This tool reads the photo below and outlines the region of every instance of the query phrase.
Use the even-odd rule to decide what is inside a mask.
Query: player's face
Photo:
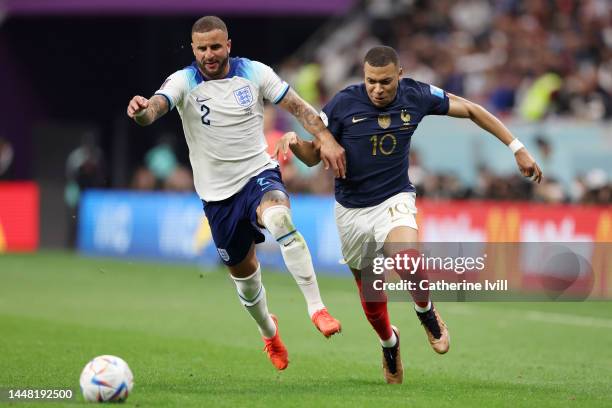
[[[229,72],[229,55],[231,47],[231,40],[228,39],[227,33],[218,29],[205,32],[194,32],[192,35],[192,49],[196,60],[200,69],[206,78],[211,79],[216,79],[223,78]]]
[[[396,95],[400,77],[402,73],[402,69],[394,64],[393,63],[380,67],[375,67],[366,62],[364,66],[365,81],[365,85],[368,96],[374,106],[379,107],[384,107],[390,104],[394,99]]]

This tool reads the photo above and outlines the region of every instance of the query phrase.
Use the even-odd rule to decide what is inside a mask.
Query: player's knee
[[[264,210],[261,217],[264,225],[276,240],[282,245],[290,244],[297,241],[298,234],[292,220],[290,211],[288,207],[281,205],[275,205]]]
[[[285,192],[278,190],[272,190],[267,192],[266,192],[262,198],[261,203],[267,203],[271,205],[280,205],[284,206],[289,207],[289,198]]]

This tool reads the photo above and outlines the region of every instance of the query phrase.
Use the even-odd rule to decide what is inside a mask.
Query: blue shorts
[[[224,263],[229,266],[233,266],[244,260],[252,244],[264,242],[265,238],[258,225],[256,210],[266,192],[275,190],[279,190],[288,195],[281,178],[281,174],[278,168],[266,170],[250,179],[244,187],[236,194],[222,201],[204,202],[204,211],[207,218],[218,253]]]

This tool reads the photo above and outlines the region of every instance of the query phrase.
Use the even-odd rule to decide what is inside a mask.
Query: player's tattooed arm
[[[141,96],[137,95],[132,98],[128,105],[127,111],[127,115],[137,123],[142,126],[146,126],[151,124],[169,111],[169,105],[167,100],[164,96],[158,95],[153,95],[149,100]]]
[[[295,116],[305,129],[314,136],[319,139],[325,139],[328,135],[332,137],[321,120],[316,110],[299,96],[293,89],[289,89],[286,95],[278,105],[283,108]]]
[[[496,117],[481,106],[468,100],[449,93],[449,108],[448,115],[453,117],[462,118],[468,118],[480,127],[493,135],[506,145],[509,145],[514,139],[514,137],[508,128]],[[515,153],[515,159],[522,175],[526,177],[533,177],[533,180],[540,183],[543,175],[542,171],[537,164],[526,148],[523,147]]]
[[[346,171],[346,160],[344,150],[336,141],[320,118],[316,110],[299,96],[295,91],[294,92],[291,88],[279,104],[283,108],[295,116],[305,129],[317,139],[320,144],[320,157],[323,162],[326,170],[330,167],[334,170],[335,176],[344,178]]]
[[[286,161],[289,149],[303,162],[310,167],[311,167],[317,164],[321,161],[320,152],[320,144],[316,139],[312,141],[306,141],[302,139],[294,132],[286,132],[283,136],[276,144],[274,154],[275,159],[281,154]]]

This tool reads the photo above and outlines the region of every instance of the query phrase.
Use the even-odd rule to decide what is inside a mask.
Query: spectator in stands
[[[91,188],[102,188],[107,187],[108,183],[105,160],[102,149],[98,145],[97,141],[98,137],[94,132],[88,132],[83,135],[81,144],[69,154],[66,163],[66,183],[64,195],[65,201],[68,208],[69,240],[69,246],[74,246],[76,239],[76,233],[79,203],[82,192]]]
[[[136,170],[132,178],[131,184],[131,188],[135,190],[144,191],[154,190],[156,187],[156,179],[154,174],[145,166],[139,166]]]
[[[9,174],[10,168],[13,161],[14,153],[12,145],[9,141],[1,137],[0,138],[0,179],[9,179]]]
[[[365,1],[364,15],[355,18],[337,30],[351,33],[352,38],[374,38],[387,45],[397,45],[402,65],[413,78],[434,84],[463,95],[486,106],[497,113],[508,113],[520,106],[523,116],[531,120],[540,120],[551,114],[569,115],[592,120],[612,119],[612,11],[609,0],[580,1],[574,0],[548,2],[544,1],[441,0],[429,2],[397,0]],[[320,66],[322,82],[328,88],[321,93],[332,95],[345,86],[352,72],[358,72],[359,58],[363,53],[360,47],[347,48],[341,35],[332,35],[314,54],[332,55],[342,60],[341,68],[324,60]],[[344,71],[344,79],[337,76]]]
[[[277,125],[277,112],[273,105],[267,104],[264,109],[264,133],[268,147],[267,152],[273,157],[276,144],[282,137],[285,132],[279,129]],[[291,166],[293,155],[290,151],[285,155],[279,155],[278,157],[274,157],[279,163],[281,170],[283,173],[283,179],[285,178],[285,174],[284,174],[286,166]]]
[[[167,133],[160,136],[155,146],[154,146],[145,154],[145,163],[147,168],[155,177],[158,183],[162,185],[168,177],[170,177],[179,164],[174,150],[174,142],[175,136]]]
[[[163,185],[163,189],[167,191],[184,192],[194,192],[194,187],[192,173],[186,166],[182,165],[177,165],[169,176],[164,180]]]

